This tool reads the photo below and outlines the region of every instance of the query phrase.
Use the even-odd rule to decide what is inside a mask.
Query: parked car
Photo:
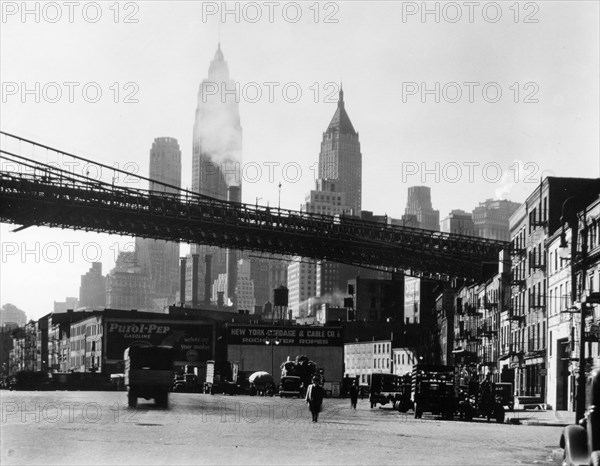
[[[592,373],[588,378],[586,384],[586,411],[584,417],[579,423],[579,425],[569,425],[564,429],[560,439],[560,447],[564,449],[563,465],[585,465],[600,466],[600,370],[596,369]]]

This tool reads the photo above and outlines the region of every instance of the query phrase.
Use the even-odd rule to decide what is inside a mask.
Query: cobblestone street
[[[431,416],[415,421],[411,412],[403,414],[387,409],[370,409],[367,400],[359,401],[356,412],[349,408],[349,400],[327,399],[318,424],[313,424],[304,400],[239,396],[235,397],[171,393],[169,410],[157,409],[152,401],[140,400],[137,410],[125,408],[125,392],[2,392],[1,464],[335,464],[557,464],[561,427],[542,425],[515,425],[480,422],[440,421]]]

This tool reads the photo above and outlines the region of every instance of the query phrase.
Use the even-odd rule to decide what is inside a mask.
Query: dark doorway
[[[556,410],[568,410],[568,386],[569,374],[568,370],[569,364],[570,350],[569,343],[567,338],[564,338],[557,341],[557,349],[556,392]]]

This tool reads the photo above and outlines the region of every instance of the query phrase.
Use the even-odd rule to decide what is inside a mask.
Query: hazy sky
[[[0,38],[2,96],[1,129],[112,165],[139,167],[141,174],[148,172],[148,155],[154,137],[176,137],[182,149],[184,186],[191,186],[192,130],[199,86],[215,53],[219,39],[233,79],[239,82],[241,123],[243,128],[243,201],[276,204],[281,181],[281,207],[297,209],[313,186],[322,135],[335,111],[338,83],[343,80],[346,108],[360,138],[363,161],[363,209],[398,218],[404,213],[408,186],[430,185],[433,203],[442,220],[453,208],[470,211],[482,200],[498,197],[521,202],[545,175],[599,177],[599,3],[594,1],[484,2],[426,3],[430,12],[422,16],[422,2],[281,2],[227,3],[230,13],[224,16],[221,2],[146,2],[83,2],[71,9],[65,2],[27,4],[31,11],[23,17],[22,2],[3,2]],[[131,238],[33,227],[13,234],[15,226],[2,224],[1,303],[12,302],[34,319],[52,311],[52,301],[79,294],[80,275],[89,270],[91,260],[101,259],[105,273],[113,267],[117,247],[133,243]],[[50,160],[49,154],[33,154],[41,160]]]

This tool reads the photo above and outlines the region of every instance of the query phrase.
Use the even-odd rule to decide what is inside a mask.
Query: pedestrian
[[[350,392],[351,408],[356,409],[358,397],[358,388],[356,384],[352,384],[350,387]]]
[[[493,386],[491,380],[491,373],[487,373],[484,380],[480,386],[480,409],[483,414],[487,416],[487,420],[489,421],[494,410],[494,401]]]
[[[319,381],[318,377],[313,377],[312,381],[313,383],[308,386],[305,399],[309,406],[312,416],[312,422],[318,422],[318,416],[320,411],[321,411],[324,394],[323,393],[323,388],[319,385]]]

